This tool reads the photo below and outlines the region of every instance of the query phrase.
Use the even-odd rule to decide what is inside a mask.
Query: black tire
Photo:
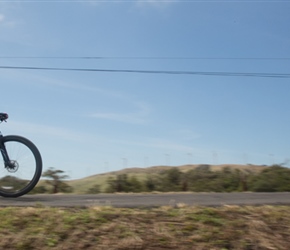
[[[15,162],[15,168],[13,169],[6,168],[3,159],[3,164],[0,164],[0,195],[4,197],[18,197],[23,195],[31,191],[35,186],[38,182],[41,176],[42,170],[42,159],[39,151],[35,145],[29,140],[25,138],[20,136],[11,135],[9,136],[4,136],[2,140],[6,148],[6,150],[11,161]]]

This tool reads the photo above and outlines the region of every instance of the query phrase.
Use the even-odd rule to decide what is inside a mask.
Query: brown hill
[[[260,172],[260,171],[269,166],[263,165],[255,165],[247,164],[249,165],[235,164],[223,164],[219,165],[199,164],[187,164],[189,165],[173,166],[154,166],[146,168],[128,168],[120,170],[107,173],[108,174],[116,175],[123,174],[156,174],[161,172],[167,170],[174,168],[178,168],[180,171],[185,172],[196,169],[196,168],[204,166],[208,166],[213,171],[219,171],[226,167],[228,167],[231,169],[238,169],[242,171]]]

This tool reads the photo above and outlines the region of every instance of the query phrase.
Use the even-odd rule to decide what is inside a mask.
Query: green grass
[[[177,208],[165,207],[150,209],[126,209],[107,207],[92,207],[85,209],[70,208],[66,209],[40,207],[16,208],[0,208],[0,249],[81,249],[155,249],[205,249],[217,249],[221,250],[232,249],[242,250],[259,249],[269,249],[283,250],[289,249],[290,235],[290,206],[261,206],[257,207],[249,206],[227,206],[215,208],[203,207],[189,207],[180,204]]]
[[[107,173],[109,174],[104,174],[92,176],[85,178],[77,180],[75,180],[67,181],[68,185],[71,185],[69,186],[73,187],[74,193],[79,193],[81,194],[86,193],[87,190],[95,185],[100,185],[102,193],[103,192],[104,192],[107,186],[106,181],[107,183],[108,178],[111,177],[115,178],[117,175],[118,174],[113,174]],[[132,175],[133,175],[139,180],[145,180],[147,174],[141,173],[135,173],[137,174],[132,173],[132,174],[128,174],[129,178]]]
[[[109,177],[115,177],[115,175],[111,174],[101,174],[103,175],[98,175],[92,176],[77,180],[68,181],[67,183],[72,187],[73,187],[74,193],[84,193],[89,189],[95,185],[99,185],[102,187],[102,191],[104,191],[106,187],[106,182]]]

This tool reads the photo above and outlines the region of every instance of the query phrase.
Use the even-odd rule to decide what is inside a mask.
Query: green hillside
[[[162,173],[162,172],[170,169],[177,168],[182,172],[186,172],[190,170],[196,169],[197,167],[204,166],[209,166],[212,171],[219,171],[226,167],[233,169],[238,169],[241,171],[250,171],[256,173],[260,172],[268,166],[252,165],[225,164],[219,165],[208,165],[196,164],[194,165],[168,166],[156,166],[145,168],[129,168],[111,172],[107,173],[99,174],[80,179],[68,181],[66,182],[73,188],[75,193],[85,193],[87,190],[95,185],[100,185],[103,192],[106,187],[106,182],[109,177],[116,177],[117,175],[126,174],[130,176],[134,175],[138,180],[144,180],[148,175],[152,175]]]

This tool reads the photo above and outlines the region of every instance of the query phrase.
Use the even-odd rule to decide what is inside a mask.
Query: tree
[[[63,175],[64,171],[62,170],[57,170],[53,168],[50,168],[41,175],[44,177],[48,178],[50,179],[45,182],[52,186],[52,193],[65,192],[72,192],[72,188],[66,183],[63,180],[69,177],[68,175]]]
[[[161,178],[162,182],[162,191],[168,192],[171,191],[180,191],[181,187],[180,188],[182,172],[177,168],[172,168],[168,170],[167,170],[163,173]]]
[[[110,177],[107,180],[108,188],[107,186],[106,192],[110,193],[117,192],[127,192],[127,181],[128,177],[127,174],[120,174],[122,175],[117,175],[116,178]]]
[[[109,177],[107,180],[107,183],[108,187],[106,188],[106,192],[108,193],[119,192],[140,192],[144,191],[144,183],[140,182],[135,176],[128,177],[128,175],[126,174],[120,174],[122,175],[117,175],[116,178]]]
[[[144,184],[138,180],[135,176],[131,176],[127,181],[127,192],[136,192],[136,193],[144,191]]]
[[[201,165],[195,169],[191,170],[186,173],[188,181],[188,189],[189,191],[200,192],[220,192],[222,188],[222,184],[219,180],[219,175],[218,171],[212,171],[208,165]]]
[[[40,194],[47,193],[47,190],[45,186],[41,185],[40,186],[36,186],[35,188],[30,191],[30,194]]]
[[[157,190],[157,188],[159,183],[158,182],[159,176],[156,177],[152,175],[147,175],[147,177],[144,181],[144,185],[145,191],[147,191],[151,192]]]
[[[89,194],[96,194],[101,193],[101,189],[99,184],[95,184],[95,185],[88,189],[86,193]]]
[[[260,192],[281,192],[290,191],[290,170],[287,168],[283,167],[279,165],[274,165],[268,168],[267,168],[257,175],[253,176],[250,180],[249,184],[250,188],[251,191]]]

